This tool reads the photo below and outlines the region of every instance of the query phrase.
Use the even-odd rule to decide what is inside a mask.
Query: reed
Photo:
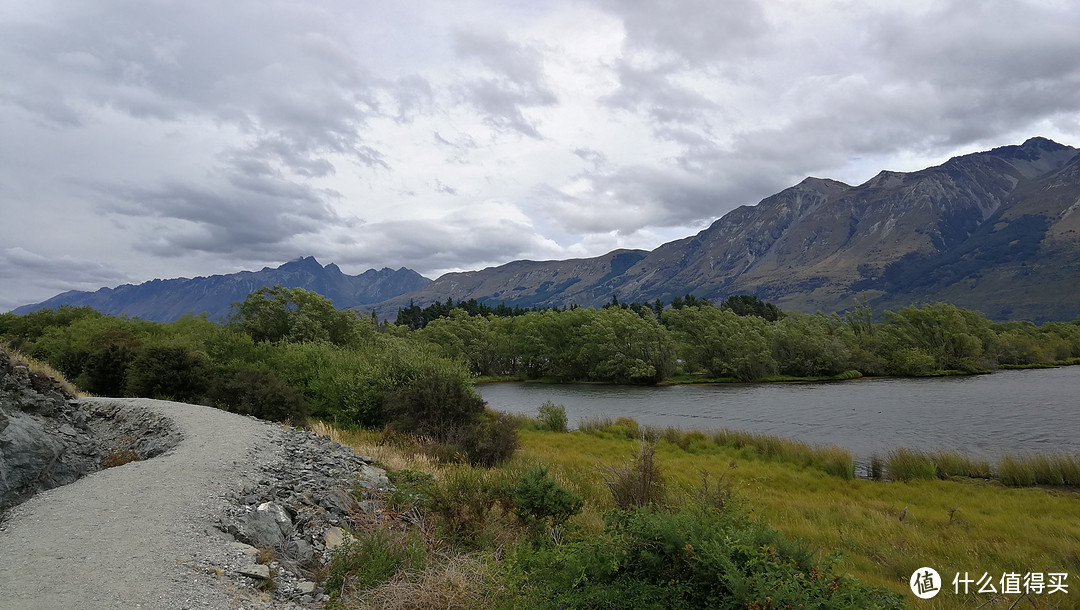
[[[928,456],[934,464],[939,478],[964,477],[983,479],[988,479],[993,477],[989,460],[954,452],[936,451],[928,454]]]
[[[1071,486],[1080,485],[1080,455],[1059,454],[1040,454],[1020,456],[1007,455],[998,462],[997,475],[1002,483],[1009,486],[1028,486],[1039,485],[1058,486],[1067,485]]]
[[[937,468],[929,454],[916,450],[901,448],[891,451],[885,458],[885,469],[886,477],[893,481],[910,481],[920,479],[937,479]]]

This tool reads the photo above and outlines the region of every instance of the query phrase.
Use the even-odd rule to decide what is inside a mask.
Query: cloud
[[[459,31],[454,37],[454,48],[459,57],[477,62],[487,68],[492,76],[469,79],[460,86],[464,97],[483,114],[486,123],[500,130],[513,130],[533,138],[542,137],[534,124],[525,117],[524,111],[529,108],[555,105],[558,99],[545,82],[542,65],[542,57],[539,51],[524,44],[514,42],[504,35]]]
[[[114,286],[130,279],[125,273],[113,267],[71,256],[46,256],[18,247],[0,249],[0,279],[5,286],[20,286],[20,291],[13,293],[6,290],[0,293],[0,311],[5,311],[29,303],[21,298],[23,294],[43,295],[40,300],[64,291],[75,289],[93,291],[104,286]]]
[[[151,187],[126,188],[115,185],[99,185],[102,202],[100,208],[105,213],[124,218],[153,221],[134,224],[146,231],[135,239],[135,248],[157,256],[179,256],[194,252],[225,254],[246,254],[257,248],[265,252],[282,251],[282,246],[296,237],[317,233],[327,224],[354,225],[357,220],[342,218],[323,200],[333,194],[257,172],[265,168],[258,168],[247,174],[229,176],[228,184],[207,188],[171,182]]]
[[[385,266],[406,265],[429,277],[435,277],[445,272],[498,264],[516,258],[554,258],[564,251],[556,243],[540,234],[533,222],[516,206],[505,202],[487,201],[479,204],[449,209],[437,216],[421,219],[383,221],[367,226],[364,239],[359,239],[354,235],[341,235],[340,243],[345,244],[342,260],[348,263],[376,266],[373,261],[386,261]]]
[[[55,265],[36,268],[66,287],[81,286],[78,273],[64,272],[75,261],[94,261],[84,276],[106,284],[125,278],[188,276],[272,265],[306,254],[345,265],[410,266],[429,274],[501,263],[512,259],[599,255],[611,247],[648,247],[692,233],[738,205],[752,204],[812,174],[858,184],[884,168],[913,171],[950,157],[1043,135],[1076,145],[1080,127],[1080,4],[1026,0],[876,2],[775,0],[687,1],[595,0],[589,3],[358,3],[347,0],[256,2],[98,0],[83,4],[43,0],[0,5],[0,195],[5,205],[0,240],[9,251],[33,253]],[[24,302],[47,297],[45,284],[6,261],[3,298]]]

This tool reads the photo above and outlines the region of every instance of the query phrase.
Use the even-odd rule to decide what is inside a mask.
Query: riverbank
[[[808,549],[814,560],[834,565],[834,573],[851,575],[864,584],[889,588],[915,607],[908,583],[914,570],[930,565],[943,576],[944,591],[934,600],[934,608],[1010,609],[1020,596],[953,592],[952,579],[955,574],[991,575],[996,585],[1003,574],[1068,573],[1074,581],[1080,567],[1075,541],[1080,539],[1080,499],[1074,494],[1034,488],[1009,488],[993,481],[960,478],[891,482],[840,478],[812,464],[793,463],[746,446],[740,449],[702,444],[691,437],[683,441],[660,439],[655,444],[655,463],[670,503],[707,496],[728,509],[746,514]],[[391,468],[390,479],[408,483],[428,476],[441,485],[460,484],[483,496],[489,486],[512,480],[533,466],[548,468],[550,478],[584,499],[584,508],[556,534],[556,544],[568,544],[602,535],[615,504],[604,475],[629,463],[642,447],[639,441],[611,433],[561,432],[519,429],[520,447],[512,460],[491,471],[434,461],[420,446],[388,443],[375,431],[333,431],[335,438]],[[396,573],[367,590],[356,589],[342,599],[341,608],[366,608],[393,595],[427,599],[457,591],[454,584],[467,583],[475,607],[494,607],[485,601],[508,593],[503,578],[517,568],[506,559],[515,555],[503,550],[444,554],[419,574]],[[513,521],[495,505],[474,501],[466,503],[470,511],[483,504],[487,535],[502,536]],[[1067,581],[1070,593],[1033,594],[1025,604],[1037,608],[1073,607],[1076,583]]]

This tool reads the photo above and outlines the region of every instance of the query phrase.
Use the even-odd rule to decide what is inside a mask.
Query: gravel
[[[92,399],[81,399],[99,406],[110,403],[139,407],[170,418],[178,428],[184,440],[160,456],[96,472],[73,483],[41,493],[3,515],[4,521],[0,528],[0,610],[67,609],[202,609],[281,608],[269,596],[244,586],[215,566],[228,565],[234,552],[212,527],[227,508],[226,494],[256,484],[260,465],[275,459],[280,451],[280,426],[207,407],[149,399]]]

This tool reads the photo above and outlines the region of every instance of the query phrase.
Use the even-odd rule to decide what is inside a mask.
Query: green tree
[[[359,321],[354,311],[336,309],[330,300],[316,293],[298,288],[291,289],[275,286],[271,288],[264,287],[252,293],[242,302],[233,304],[231,323],[251,336],[255,341],[284,342],[295,343],[317,341],[327,341],[337,345],[355,345],[374,333],[374,329],[365,321]]]

